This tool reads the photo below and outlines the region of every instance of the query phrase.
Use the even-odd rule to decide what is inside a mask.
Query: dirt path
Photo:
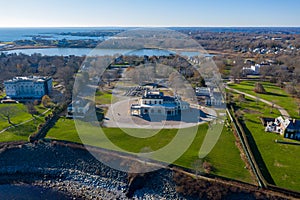
[[[12,125],[8,127],[7,127],[0,131],[0,134],[10,129],[11,128],[19,126],[27,123],[35,119],[36,118],[32,118],[30,119],[25,121],[18,124]],[[42,116],[43,115],[49,111],[51,109],[47,109],[47,110],[42,113],[43,114],[38,115],[38,117]]]
[[[252,95],[249,94],[226,86],[226,90],[227,89],[234,92],[241,94],[242,94],[249,97],[253,99],[257,99],[262,102],[268,105],[272,106],[277,109],[278,109],[282,116],[286,118],[290,118],[290,115],[289,114],[285,109],[278,105],[266,100],[256,96]]]

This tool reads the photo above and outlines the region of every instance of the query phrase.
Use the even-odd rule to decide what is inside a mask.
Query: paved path
[[[278,105],[266,100],[256,96],[252,95],[249,94],[226,86],[226,90],[227,89],[234,92],[241,94],[242,94],[251,98],[256,99],[257,99],[262,102],[266,104],[272,106],[272,104],[274,108],[278,109],[282,116],[286,118],[290,118],[290,115],[289,114],[285,109]]]
[[[10,129],[11,128],[19,126],[29,122],[35,119],[36,118],[32,118],[30,119],[25,121],[18,124],[10,125],[12,126],[7,127],[0,131],[0,134]],[[41,116],[48,112],[50,109],[47,109],[47,110],[42,113],[43,114],[41,114],[37,116]]]

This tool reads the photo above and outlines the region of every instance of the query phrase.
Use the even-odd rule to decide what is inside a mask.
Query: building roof
[[[138,109],[139,108],[151,108],[155,107],[168,108],[175,108],[178,106],[174,103],[166,103],[164,104],[151,104],[153,105],[147,104],[140,105],[138,104],[133,104],[132,103],[131,108],[135,109],[134,108]]]
[[[145,99],[162,99],[164,96],[163,92],[162,92],[155,90],[146,90],[142,98]]]
[[[288,120],[289,122],[287,126],[286,127],[287,129],[300,130],[300,120],[292,119],[294,120]]]
[[[175,98],[173,97],[167,96],[163,96],[163,100],[166,101],[175,101]]]
[[[41,83],[46,81],[52,78],[48,77],[44,77],[36,76],[29,76],[27,77],[15,77],[11,79],[4,81],[4,83],[9,83],[24,82],[26,81],[31,82],[41,82]]]

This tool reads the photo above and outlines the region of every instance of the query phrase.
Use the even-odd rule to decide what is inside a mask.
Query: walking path
[[[19,126],[29,122],[35,119],[34,117],[30,119],[25,121],[18,124],[12,125],[8,127],[7,127],[0,131],[0,134],[10,129],[11,128]],[[48,109],[41,114],[37,116],[39,117],[43,115],[49,111],[50,109],[51,108]]]
[[[268,101],[259,97],[252,95],[249,94],[238,90],[236,89],[231,88],[227,86],[226,85],[226,89],[227,89],[234,92],[241,94],[242,94],[251,98],[256,99],[257,99],[262,102],[268,105],[272,106],[277,109],[278,109],[282,116],[286,118],[290,118],[290,115],[289,114],[285,109],[278,105],[273,103],[273,102]]]

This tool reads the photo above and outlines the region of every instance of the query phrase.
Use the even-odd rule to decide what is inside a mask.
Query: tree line
[[[66,90],[65,94],[67,98],[70,98],[74,81],[74,75],[79,69],[85,57],[75,56],[47,56],[39,54],[26,55],[21,53],[19,54],[8,54],[2,53],[0,56],[0,78],[1,88],[3,89],[4,85],[3,84],[4,81],[12,78],[18,76],[30,76],[34,75],[39,76],[51,76],[57,80],[65,86]]]

